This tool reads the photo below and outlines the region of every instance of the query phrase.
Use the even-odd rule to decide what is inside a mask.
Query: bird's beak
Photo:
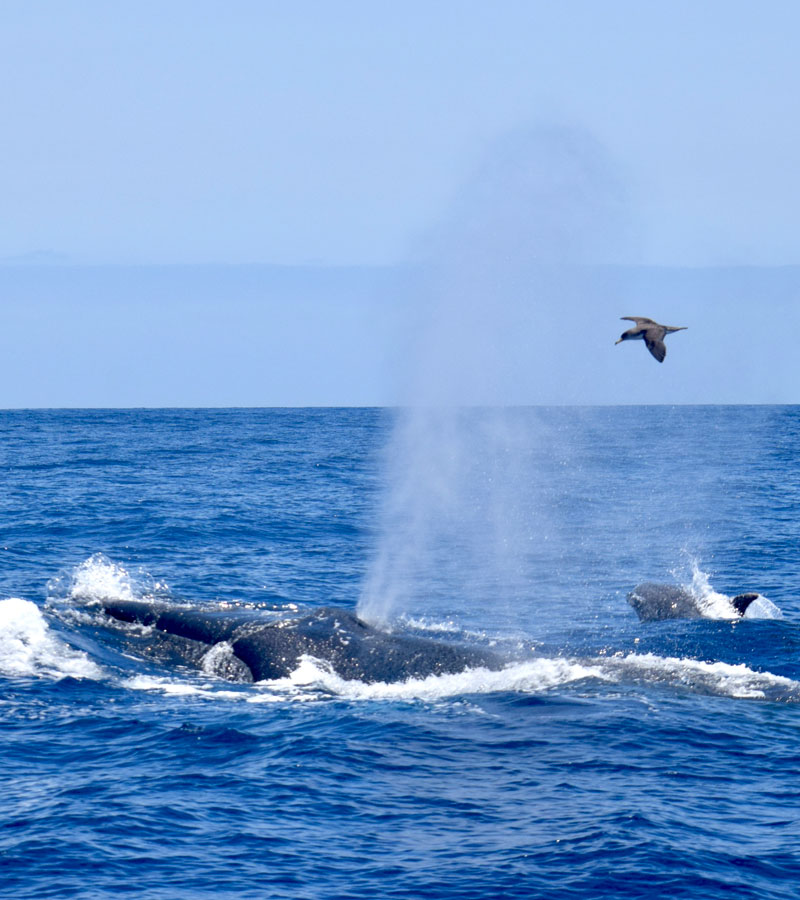
[[[618,339],[620,340],[615,341],[615,345],[616,345],[622,342],[622,338]]]

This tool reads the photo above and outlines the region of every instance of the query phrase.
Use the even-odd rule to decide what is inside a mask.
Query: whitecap
[[[643,680],[650,683],[663,683],[685,687],[697,691],[739,699],[800,700],[800,682],[768,672],[759,672],[743,664],[732,664],[719,661],[710,662],[689,658],[663,657],[653,654],[619,654],[604,661],[603,667],[608,677],[614,677],[621,681],[632,678]]]
[[[302,656],[298,667],[288,678],[259,684],[272,689],[285,690],[311,689],[350,700],[420,700],[431,701],[471,694],[485,694],[505,692],[540,693],[568,683],[591,678],[605,679],[605,675],[599,666],[562,658],[538,658],[510,665],[500,670],[492,670],[480,667],[468,669],[462,672],[428,676],[424,678],[410,678],[404,681],[367,683],[356,680],[345,680],[334,672],[326,663],[309,656]]]
[[[34,603],[18,598],[8,598],[0,601],[0,673],[9,676],[23,676],[46,677],[58,679],[66,677],[96,679],[101,677],[102,671],[85,653],[69,646],[52,632],[38,607]]]

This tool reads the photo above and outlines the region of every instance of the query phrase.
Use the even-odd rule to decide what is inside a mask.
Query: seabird
[[[649,318],[643,317],[626,316],[621,318],[625,320],[634,321],[636,325],[624,332],[615,344],[628,340],[640,339],[644,341],[648,349],[658,362],[663,362],[666,355],[666,347],[663,341],[666,334],[689,328],[687,327],[677,327],[661,325]]]

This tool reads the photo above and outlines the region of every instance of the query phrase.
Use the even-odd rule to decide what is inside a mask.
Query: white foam
[[[158,692],[174,696],[203,696],[235,699],[239,696],[237,692],[226,690],[215,691],[212,686],[197,684],[191,681],[177,681],[166,678],[146,675],[141,675],[123,680],[122,684],[128,688],[134,690]]]
[[[538,694],[569,684],[589,679],[597,681],[621,683],[632,678],[649,682],[675,684],[695,690],[738,699],[800,699],[800,683],[785,677],[754,670],[745,665],[633,653],[587,660],[541,657],[508,666],[498,671],[478,668],[455,674],[448,674],[400,682],[367,684],[359,681],[346,681],[331,671],[329,667],[310,657],[304,657],[298,669],[282,683],[284,687],[312,689],[351,700],[415,700],[434,701],[469,694],[513,693]],[[282,682],[272,682],[270,687],[279,688]]]
[[[124,680],[123,684],[130,689],[163,693],[168,695],[244,701],[251,703],[300,702],[328,700],[334,697],[351,701],[437,701],[472,694],[488,694],[505,692],[528,693],[541,693],[565,684],[586,679],[612,679],[600,666],[559,658],[539,658],[509,666],[499,671],[477,668],[458,673],[394,682],[367,683],[356,680],[345,680],[334,672],[326,662],[303,655],[296,670],[285,678],[242,686],[235,690],[219,682],[176,681],[172,679],[143,675]]]
[[[66,677],[98,679],[102,674],[101,669],[82,652],[74,649],[61,640],[52,632],[35,603],[18,598],[0,599],[0,673],[10,676],[23,676],[46,677],[58,679]]]
[[[453,620],[441,621],[432,620],[426,617],[402,615],[398,617],[398,621],[404,626],[414,630],[442,634],[458,634],[463,631]]]
[[[167,695],[252,703],[313,702],[336,698],[354,702],[406,701],[439,702],[470,695],[503,693],[542,694],[564,686],[586,681],[619,685],[632,682],[676,686],[690,691],[736,699],[800,701],[800,682],[768,672],[758,672],[743,664],[704,661],[690,658],[662,657],[655,654],[618,653],[613,656],[579,659],[541,657],[510,665],[499,671],[477,668],[458,673],[394,682],[367,683],[356,680],[345,680],[334,672],[328,664],[310,656],[302,657],[296,670],[286,678],[232,687],[220,681],[177,680],[143,675],[122,682],[129,689],[159,692]]]
[[[800,699],[800,682],[767,672],[758,672],[743,664],[732,664],[721,662],[709,662],[688,658],[663,657],[653,654],[630,654],[613,656],[602,664],[607,676],[624,680],[631,677],[636,677],[652,683],[662,683],[677,684],[691,689],[739,699]]]
[[[232,690],[230,683],[214,681],[201,683],[193,680],[179,681],[167,678],[148,675],[139,675],[121,681],[122,685],[131,690],[162,693],[171,696],[179,696],[215,700],[237,701],[255,703],[283,702],[295,700],[306,701],[319,699],[318,693],[295,690],[264,691],[262,686],[275,684],[265,682],[255,686],[251,684],[243,685],[237,690]]]
[[[508,666],[496,671],[483,668],[472,668],[456,674],[433,675],[419,679],[410,679],[400,682],[388,682],[367,683],[341,678],[324,663],[305,655],[296,670],[286,679],[268,683],[275,688],[310,688],[352,700],[438,700],[461,695],[506,692],[537,693],[546,691],[558,686],[588,678],[606,678],[601,668],[562,658],[538,658]]]

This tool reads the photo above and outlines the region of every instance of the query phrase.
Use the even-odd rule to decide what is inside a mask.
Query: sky
[[[706,335],[721,311],[744,324],[725,349],[745,358],[753,335],[768,342],[771,332],[755,319],[752,296],[728,279],[597,278],[575,283],[539,273],[536,266],[609,265],[660,270],[800,265],[800,119],[798,115],[800,5],[792,1],[568,0],[435,0],[398,2],[231,0],[118,0],[6,0],[0,7],[0,112],[4,122],[0,179],[0,268],[104,267],[104,277],[88,280],[0,280],[6,323],[0,339],[0,406],[378,404],[401,402],[738,402],[800,402],[800,372],[781,364],[736,385],[709,362]],[[646,315],[691,329],[671,338],[668,361],[632,378],[613,347],[623,315]],[[328,292],[318,278],[281,296],[268,267],[381,267],[400,273],[390,286],[382,276],[368,289],[362,277]],[[795,283],[768,279],[748,282],[767,316],[778,310],[792,322]],[[572,341],[571,378],[556,377],[565,317],[591,322],[598,344]],[[184,282],[135,279],[132,268],[209,266],[210,282],[187,268]],[[259,300],[233,270],[250,264],[265,275]],[[409,266],[430,272],[428,279],[407,278]],[[659,303],[640,301],[643,285]],[[617,357],[593,355],[608,344]]]
[[[556,124],[583,129],[603,146],[623,177],[642,241],[625,262],[673,265],[800,263],[800,119],[796,114],[800,59],[796,51],[800,6],[794,2],[587,0],[497,0],[405,0],[401,2],[234,0],[118,0],[5,0],[0,9],[0,111],[4,124],[0,258],[52,253],[78,262],[169,263],[393,264],[405,260],[499,138],[522,129]]]

